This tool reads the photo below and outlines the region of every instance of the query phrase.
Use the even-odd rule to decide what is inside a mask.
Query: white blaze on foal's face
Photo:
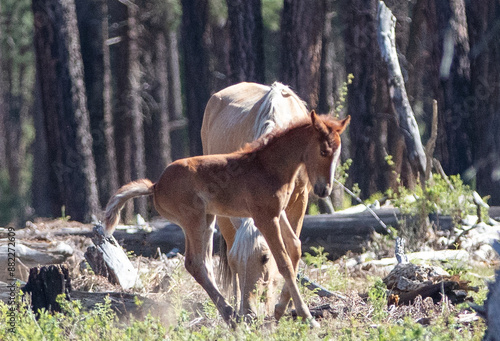
[[[338,148],[336,150],[333,155],[330,171],[330,180],[329,185],[330,183],[330,189],[334,188],[333,187],[333,183],[335,174],[336,167],[340,156],[341,149],[341,145],[339,144]]]

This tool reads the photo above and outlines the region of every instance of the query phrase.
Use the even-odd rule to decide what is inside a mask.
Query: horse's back
[[[204,150],[204,154],[225,153],[229,153],[242,147],[246,142],[250,142],[255,118],[250,113],[256,102],[260,101],[269,90],[268,86],[252,83],[241,83],[228,87],[212,95],[206,106],[202,125],[201,134]]]
[[[228,87],[212,95],[206,107],[201,131],[204,154],[227,153],[238,149],[262,135],[271,132],[275,127],[284,128],[295,119],[307,116],[307,111],[301,100],[287,87],[279,83],[274,83],[271,87],[255,83],[240,83]]]

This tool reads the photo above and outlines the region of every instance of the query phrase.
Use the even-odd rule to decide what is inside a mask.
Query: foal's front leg
[[[313,318],[309,310],[300,295],[297,283],[295,277],[296,272],[294,266],[286,249],[281,232],[280,225],[280,217],[275,217],[271,219],[253,217],[254,218],[256,225],[265,238],[276,261],[279,272],[285,278],[285,285],[294,302],[296,308],[297,314],[310,323],[314,327],[318,327],[319,325]]]
[[[294,271],[294,278],[296,278],[298,267],[299,262],[301,255],[301,242],[297,235],[294,232],[289,222],[285,211],[282,211],[280,217],[280,230],[285,246],[287,252],[291,260]],[[283,315],[290,301],[291,295],[287,285],[285,283],[278,302],[275,306],[275,318],[280,319]]]

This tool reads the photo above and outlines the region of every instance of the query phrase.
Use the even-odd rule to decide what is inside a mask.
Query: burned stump
[[[70,301],[71,285],[68,268],[64,265],[55,265],[36,267],[31,268],[28,281],[22,290],[26,293],[31,294],[32,309],[38,314],[39,309],[43,308],[49,311],[61,311],[61,305],[56,301],[57,295],[64,294],[67,300]]]
[[[94,233],[92,239],[95,246],[88,247],[85,253],[85,258],[95,273],[107,278],[112,284],[118,284],[124,289],[129,289],[135,285],[137,278],[137,270],[135,269],[124,251],[113,236],[107,237],[104,235],[102,226],[98,225],[94,227]]]

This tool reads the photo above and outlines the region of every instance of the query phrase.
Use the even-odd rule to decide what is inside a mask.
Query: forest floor
[[[486,328],[484,320],[471,307],[470,301],[480,306],[487,297],[487,282],[494,280],[494,271],[499,265],[498,257],[491,255],[486,259],[481,259],[468,250],[470,257],[462,258],[463,254],[441,259],[419,259],[410,257],[411,263],[438,266],[468,282],[471,287],[477,287],[477,292],[468,291],[466,302],[455,304],[445,297],[435,303],[431,298],[418,298],[408,305],[388,305],[386,288],[381,280],[394,268],[395,262],[389,258],[380,259],[391,253],[393,242],[382,239],[373,243],[371,251],[360,255],[349,254],[335,261],[328,260],[325,254],[305,255],[298,271],[335,294],[330,298],[320,297],[301,285],[301,292],[307,304],[322,326],[317,330],[310,330],[305,324],[294,321],[292,310],[278,323],[265,313],[263,305],[259,306],[258,317],[252,324],[240,324],[234,331],[227,327],[204,291],[185,270],[181,253],[168,258],[164,254],[148,258],[132,254],[128,256],[139,271],[140,284],[126,292],[118,286],[110,284],[105,278],[95,275],[86,262],[84,256],[87,247],[93,245],[90,237],[81,235],[60,235],[55,232],[74,229],[90,229],[92,226],[61,219],[29,222],[24,233],[17,232],[16,243],[41,252],[51,250],[57,263],[66,263],[70,271],[72,290],[76,292],[109,293],[129,293],[137,296],[135,303],[140,309],[123,310],[113,301],[98,305],[97,313],[81,313],[79,306],[68,306],[65,315],[59,315],[54,322],[60,333],[68,339],[85,339],[78,331],[80,327],[95,329],[97,340],[104,333],[109,333],[109,339],[128,339],[119,332],[127,333],[129,339],[147,339],[141,329],[146,328],[152,339],[274,339],[344,339],[348,340],[457,339],[462,340],[481,339]],[[24,307],[24,312],[17,327],[21,331],[36,322],[28,307]],[[28,268],[44,261],[41,257],[36,257],[17,269],[23,272],[19,279],[26,281]],[[116,326],[104,332],[91,326],[90,321],[98,320],[106,316],[105,322]],[[6,287],[1,282],[9,282],[4,278],[0,278],[0,299],[7,303]],[[38,320],[39,336],[54,331]],[[10,334],[0,331],[0,339],[19,339]],[[0,321],[7,318],[5,304],[0,309]],[[87,339],[95,339],[91,336],[94,331],[88,330]],[[76,320],[77,315],[84,316]],[[213,261],[218,262],[217,255]]]

